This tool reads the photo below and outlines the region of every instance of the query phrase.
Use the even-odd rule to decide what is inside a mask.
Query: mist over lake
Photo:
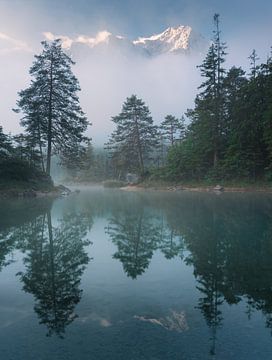
[[[93,356],[98,359],[184,358],[257,359],[268,359],[271,349],[271,206],[271,196],[248,194],[225,194],[221,195],[197,193],[141,192],[133,193],[95,187],[82,189],[80,194],[56,200],[1,201],[1,209],[6,208],[1,214],[1,263],[0,284],[3,291],[0,302],[2,352],[6,358],[19,359],[88,359]]]

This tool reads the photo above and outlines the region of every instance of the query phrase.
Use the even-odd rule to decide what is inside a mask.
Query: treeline
[[[249,75],[241,67],[233,67],[227,71],[223,66],[226,55],[226,45],[221,41],[218,15],[215,15],[215,31],[214,40],[203,63],[199,68],[204,81],[199,88],[200,92],[195,99],[195,107],[187,112],[187,117],[190,121],[185,137],[181,143],[176,145],[170,149],[168,156],[167,175],[174,179],[202,179],[206,178],[217,179],[239,179],[244,178],[256,180],[265,178],[269,181],[272,177],[272,52],[264,63],[258,64],[258,57],[254,49],[249,58],[251,67]]]
[[[127,99],[120,114],[111,119],[117,126],[106,146],[108,153],[112,170],[111,175],[120,178],[125,172],[132,171],[142,174],[152,173],[163,179],[176,181],[183,180],[200,180],[243,179],[256,180],[263,179],[270,180],[272,176],[272,53],[264,63],[258,63],[259,59],[255,50],[249,55],[250,67],[249,75],[240,67],[233,67],[228,70],[224,67],[226,56],[226,45],[221,38],[221,31],[219,25],[219,15],[215,13],[214,20],[215,26],[213,40],[204,61],[199,67],[203,81],[199,88],[199,93],[196,97],[194,108],[187,111],[184,118],[178,119],[171,115],[167,115],[160,126],[155,126],[149,110],[143,102],[134,95]]]
[[[74,63],[62,49],[60,39],[49,43],[43,42],[43,52],[36,56],[30,71],[32,81],[29,87],[19,92],[19,99],[15,111],[22,115],[21,123],[25,132],[12,138],[0,131],[0,173],[6,171],[6,167],[1,165],[5,159],[15,157],[19,161],[23,161],[49,176],[51,172],[51,159],[53,155],[57,156],[59,163],[66,168],[70,179],[82,181],[98,181],[111,178],[116,179],[125,179],[128,173],[134,173],[143,178],[150,176],[172,181],[245,179],[250,180],[271,180],[272,176],[272,52],[264,63],[259,63],[259,59],[254,49],[249,57],[250,70],[248,74],[240,67],[225,68],[226,52],[226,44],[222,41],[218,14],[215,14],[213,39],[203,63],[199,67],[203,80],[195,100],[195,107],[179,118],[168,114],[159,126],[155,125],[149,109],[144,102],[135,95],[128,97],[124,103],[119,115],[112,117],[115,127],[103,150],[98,151],[93,149],[90,138],[84,135],[89,123],[80,106],[78,95],[80,88],[71,68]]]

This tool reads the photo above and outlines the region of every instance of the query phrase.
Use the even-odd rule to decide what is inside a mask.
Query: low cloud
[[[188,108],[192,107],[200,80],[199,68],[195,67],[203,62],[201,56],[194,56],[167,54],[160,55],[156,57],[137,56],[133,51],[124,53],[107,50],[99,52],[76,47],[72,57],[76,62],[74,70],[79,80],[82,90],[80,94],[81,104],[89,119],[93,124],[89,131],[89,135],[93,138],[93,143],[100,146],[106,141],[114,126],[111,117],[120,113],[123,102],[134,93],[144,101],[149,108],[155,123],[159,124],[167,114],[172,114],[180,118]]]
[[[50,41],[56,38],[61,38],[63,46],[76,62],[73,70],[78,79],[82,90],[80,94],[81,105],[92,125],[88,130],[88,134],[93,140],[94,146],[102,146],[107,140],[114,127],[111,117],[117,115],[121,110],[123,102],[134,93],[144,101],[149,108],[156,124],[160,123],[167,114],[172,114],[179,117],[192,105],[200,81],[199,70],[195,67],[202,62],[201,56],[164,54],[153,57],[149,57],[141,53],[136,53],[134,49],[122,42],[123,46],[119,47],[115,42],[107,46],[106,42],[109,32],[98,32],[94,38],[83,35],[73,38],[69,36],[58,36],[50,32],[44,33],[45,38]],[[10,131],[14,133],[21,131],[19,124],[20,115],[14,114],[11,110],[15,105],[18,98],[17,92],[26,87],[30,79],[28,71],[33,59],[33,54],[27,51],[22,54],[18,52],[18,56],[11,55],[9,63],[0,86],[0,92],[6,95],[5,107],[2,111],[1,122],[6,132]],[[28,49],[27,44],[13,40],[12,44],[14,48]],[[11,42],[9,36],[5,41]],[[35,54],[40,52],[36,49]],[[96,43],[101,45],[95,47]],[[5,36],[1,35],[0,40]]]
[[[0,55],[8,54],[14,52],[19,51],[32,52],[32,48],[25,42],[14,38],[5,33],[1,32],[0,33]]]
[[[97,33],[95,37],[91,37],[84,35],[80,35],[75,38],[73,38],[63,35],[54,35],[53,33],[49,32],[44,32],[43,34],[46,39],[47,40],[52,41],[56,39],[61,39],[62,43],[62,47],[65,49],[69,49],[71,48],[73,44],[84,44],[92,48],[97,45],[103,43],[108,43],[109,39],[109,38],[112,34],[106,30]]]

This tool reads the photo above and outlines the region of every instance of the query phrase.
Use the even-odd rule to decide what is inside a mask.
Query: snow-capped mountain
[[[133,41],[133,44],[137,47],[141,47],[145,49],[150,55],[158,55],[164,53],[189,52],[195,51],[200,52],[206,48],[207,43],[203,37],[199,34],[194,33],[190,26],[179,26],[174,28],[172,27],[167,28],[164,32],[145,38],[141,37]]]
[[[61,35],[55,35],[49,32],[43,34],[47,40],[53,40],[59,37],[62,41],[63,47],[67,49],[74,49],[85,45],[87,48],[103,50],[116,50],[120,52],[131,51],[131,50],[135,51],[141,55],[156,56],[167,53],[181,53],[185,54],[194,53],[202,53],[207,49],[208,43],[201,35],[193,31],[193,29],[189,26],[180,26],[176,27],[170,27],[161,33],[153,35],[149,37],[140,37],[135,40],[131,40],[123,36],[113,34],[105,30],[97,33],[96,37],[90,37],[85,35],[81,35],[73,39],[67,36]]]

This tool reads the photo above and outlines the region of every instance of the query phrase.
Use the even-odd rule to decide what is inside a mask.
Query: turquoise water
[[[272,201],[271,195],[237,194],[223,194],[148,192],[131,193],[94,187],[82,189],[80,194],[56,200],[44,199],[0,201],[0,360],[77,359],[136,359],[171,359],[270,360],[272,356]]]

